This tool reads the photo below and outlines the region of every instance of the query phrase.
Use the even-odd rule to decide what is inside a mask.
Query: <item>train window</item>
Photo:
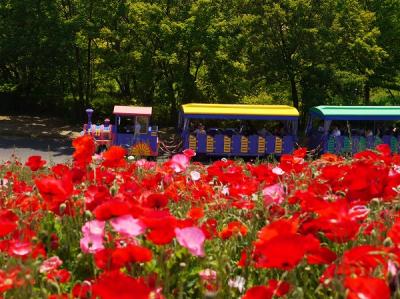
[[[140,133],[142,134],[146,134],[148,130],[149,122],[149,118],[145,116],[137,116],[136,119],[136,123],[140,125]]]
[[[119,118],[118,125],[118,133],[133,133],[134,131],[134,126],[135,124],[134,119],[128,118]]]

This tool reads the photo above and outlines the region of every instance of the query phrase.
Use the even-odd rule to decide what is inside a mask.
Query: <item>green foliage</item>
[[[88,106],[99,107],[102,114],[115,103],[153,106],[163,112],[158,121],[174,123],[178,105],[188,102],[290,103],[303,109],[319,104],[336,103],[369,103],[371,88],[379,87],[394,90],[400,90],[400,3],[396,0],[330,0],[322,1],[300,0],[258,0],[254,1],[242,0],[139,1],[135,0],[110,1],[100,0],[50,0],[38,1],[5,0],[0,2],[0,94],[19,101],[21,107],[28,105],[41,107],[49,112],[69,113],[76,116]]]

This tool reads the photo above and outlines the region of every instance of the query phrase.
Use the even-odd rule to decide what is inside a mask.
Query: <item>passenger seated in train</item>
[[[205,126],[204,125],[200,123],[196,129],[195,129],[193,133],[196,134],[206,134]]]
[[[264,137],[273,135],[268,131],[268,130],[266,125],[265,125],[257,131],[257,133],[258,135]]]
[[[332,130],[331,134],[333,137],[337,137],[341,136],[341,131],[340,131],[338,126],[334,126]]]
[[[278,137],[282,137],[286,134],[285,129],[285,127],[283,123],[281,123],[277,124],[274,128],[273,135],[277,136]]]
[[[122,118],[118,126],[118,133],[133,133],[135,128],[134,125],[134,120],[133,120],[129,118]]]
[[[373,137],[374,135],[372,130],[371,129],[367,129],[365,132],[365,137],[369,138],[367,137]]]

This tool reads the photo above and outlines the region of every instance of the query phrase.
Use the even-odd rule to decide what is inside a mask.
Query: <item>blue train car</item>
[[[309,138],[308,148],[318,149],[322,153],[351,154],[368,149],[374,148],[379,144],[385,143],[389,145],[393,153],[399,153],[399,147],[400,135],[391,127],[387,126],[387,123],[400,120],[400,106],[317,106],[310,109],[308,122],[306,128],[306,133]],[[314,124],[319,122],[318,129]]]
[[[297,131],[299,112],[293,107],[282,105],[251,105],[229,104],[209,104],[191,103],[182,105],[179,120],[184,149],[192,149],[198,153],[210,156],[263,156],[269,154],[274,154],[278,155],[292,152],[297,140]],[[279,126],[279,131],[276,132],[243,130],[240,128],[222,128],[218,127],[208,128],[194,128],[193,124],[201,122],[207,122],[207,120],[222,121],[236,120],[245,123],[251,121],[256,121],[264,123],[273,122]]]
[[[84,125],[83,134],[88,134],[94,137],[97,146],[106,148],[112,145],[119,145],[127,148],[130,155],[139,156],[158,156],[158,127],[149,125],[150,118],[152,113],[152,107],[126,106],[114,106],[113,114],[115,115],[115,121],[114,125],[111,125],[110,120],[106,119],[104,123],[100,125],[92,124],[91,119],[93,113],[93,109],[87,109],[86,111],[88,115],[88,123]]]

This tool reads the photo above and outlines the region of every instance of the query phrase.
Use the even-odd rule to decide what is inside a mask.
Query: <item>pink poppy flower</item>
[[[58,256],[54,256],[42,262],[41,266],[39,268],[39,272],[41,273],[45,273],[56,269],[59,267],[63,264],[63,262]]]
[[[280,183],[265,187],[262,192],[263,194],[264,200],[264,204],[267,205],[276,204],[280,204],[283,202],[284,198],[284,190],[281,184],[278,184]]]
[[[196,256],[200,256],[202,257],[205,255],[204,248],[205,235],[201,229],[196,227],[187,227],[182,229],[176,228],[175,227],[175,232],[178,243],[182,246],[186,248],[190,251],[192,255]]]
[[[170,161],[170,167],[177,173],[185,171],[188,166],[189,166],[190,158],[187,156],[183,154],[177,154],[173,156]]]
[[[124,235],[132,237],[135,237],[139,235],[144,233],[146,229],[145,225],[139,220],[134,218],[130,215],[125,215],[111,219],[110,223],[115,231]]]
[[[82,228],[83,238],[81,238],[80,243],[81,250],[86,253],[94,253],[104,248],[103,241],[104,235],[105,221],[93,220],[92,221],[86,222]]]
[[[199,274],[200,278],[204,281],[215,281],[217,278],[217,272],[214,270],[208,268],[199,272]]]

